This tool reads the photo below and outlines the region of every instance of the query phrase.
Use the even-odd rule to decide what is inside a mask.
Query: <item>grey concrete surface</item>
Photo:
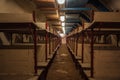
[[[58,51],[54,61],[48,72],[47,76],[47,80],[82,80],[78,72],[75,67],[75,64],[74,64],[70,55],[67,49],[66,45],[61,45],[61,46]]]

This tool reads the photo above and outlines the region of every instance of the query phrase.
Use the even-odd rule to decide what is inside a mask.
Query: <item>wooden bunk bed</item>
[[[91,77],[91,78],[88,78],[91,79],[92,78],[93,79],[92,77],[97,80],[108,80],[106,79],[110,80],[111,77],[111,80],[118,78],[120,79],[119,75],[119,70],[118,73],[118,74],[117,74],[113,76],[112,75],[112,73],[107,73],[105,71],[104,73],[104,68],[101,69],[97,68],[99,66],[96,64],[102,63],[104,62],[99,62],[99,61],[97,62],[98,55],[105,53],[104,51],[106,47],[106,50],[107,48],[108,53],[118,53],[120,52],[120,48],[115,49],[117,48],[114,46],[108,45],[110,44],[95,44],[94,39],[96,36],[103,35],[107,35],[105,34],[109,35],[111,34],[120,35],[120,13],[118,12],[95,12],[94,15],[94,19],[92,20],[95,20],[91,23],[84,24],[86,25],[84,30],[82,31],[84,35],[88,34],[86,35],[89,36],[90,42],[90,65],[87,66],[90,67],[90,68],[89,72],[88,70],[84,70],[84,73],[88,76],[86,77]],[[86,65],[83,65],[85,64],[80,62],[80,64],[82,68],[87,67]],[[103,73],[101,74],[98,73],[101,72],[103,71]],[[114,70],[116,71],[115,67],[113,70],[114,73]],[[100,50],[101,52],[98,54],[97,54]],[[112,47],[112,52],[110,49]],[[106,76],[103,77],[103,75],[105,75]],[[109,76],[109,75],[110,74],[111,74],[111,76]],[[99,50],[99,51],[96,50],[100,49]],[[84,44],[83,42],[82,44]],[[114,47],[114,51],[113,49]],[[105,56],[104,54],[103,56]],[[110,64],[109,62],[108,64]],[[104,64],[103,66],[105,66]]]
[[[4,39],[8,39],[7,43],[3,44],[4,41],[1,36],[0,38],[3,40],[0,40],[0,52],[1,61],[4,61],[4,59],[7,59],[7,57],[10,57],[10,61],[12,58],[12,62],[13,61],[18,60],[18,61],[22,59],[23,60],[27,60],[29,61],[24,64],[26,65],[22,65],[22,62],[21,64],[16,62],[15,64],[10,64],[4,63],[8,65],[9,68],[4,72],[4,69],[2,70],[0,74],[4,74],[5,75],[0,75],[2,79],[9,77],[7,76],[11,77],[11,79],[17,80],[17,77],[20,76],[21,76],[21,79],[23,80],[22,78],[30,80],[35,79],[44,79],[46,75],[48,68],[52,62],[56,52],[59,46],[60,42],[59,36],[53,33],[46,31],[48,26],[46,23],[46,30],[40,29],[39,29],[37,24],[35,24],[34,17],[34,15],[26,13],[0,13],[0,35],[4,36]],[[45,61],[39,63],[40,57],[38,57],[41,52],[40,50],[45,51],[43,52],[45,59]],[[34,75],[38,75],[37,76],[30,79],[28,79],[30,77],[26,77],[24,76],[27,75],[32,75],[31,78]],[[19,65],[18,69],[15,69],[14,66],[18,65],[17,66]],[[5,58],[2,56],[1,55],[4,55],[4,52],[6,56],[7,55],[6,58]],[[6,66],[1,64],[2,68],[1,69],[3,68]],[[10,72],[10,67],[13,67]],[[44,46],[42,50],[41,47],[43,46]],[[11,74],[16,74],[12,76],[11,75]],[[17,37],[13,37],[16,35],[17,35]],[[28,38],[25,40],[24,39],[27,37]],[[10,51],[10,53],[8,56],[7,54],[9,53]],[[21,65],[22,67],[21,69],[20,67]],[[16,59],[14,60],[13,58],[15,58]],[[22,36],[27,36],[25,37]],[[15,56],[16,56],[16,58],[14,57]],[[54,43],[54,47],[53,45]],[[4,62],[0,62],[2,63]],[[29,64],[30,62],[30,66]],[[22,74],[26,74],[24,75]],[[27,40],[28,39],[30,40]],[[29,57],[26,57],[27,56]],[[18,58],[19,57],[21,58]]]
[[[1,71],[1,78],[6,79],[4,78],[10,77],[16,80],[17,80],[17,76],[18,78],[21,74],[21,78],[26,79],[26,80],[33,77],[33,78],[37,78],[40,76],[34,77],[32,76],[35,75],[39,75],[45,70],[37,70],[37,38],[37,27],[34,23],[33,15],[32,14],[20,13],[17,14],[13,13],[0,13],[0,31],[2,34],[1,38],[3,37],[10,40],[8,40],[9,44],[2,44],[1,42],[0,49],[1,50],[0,53],[1,55],[5,55],[3,56],[5,57],[1,56],[1,59],[4,59],[0,61],[8,61],[4,63],[7,65],[0,64],[2,65],[3,71]],[[23,38],[24,39],[23,35],[31,35],[31,39],[29,39],[33,41],[24,42]],[[18,39],[13,36],[16,34],[17,34],[19,38],[19,40],[15,40]],[[14,41],[12,40],[15,39]],[[28,76],[30,77],[25,77]],[[42,33],[42,30],[41,31]],[[24,62],[21,62],[22,61]],[[17,67],[14,67],[15,66]],[[12,74],[14,75],[11,75]]]

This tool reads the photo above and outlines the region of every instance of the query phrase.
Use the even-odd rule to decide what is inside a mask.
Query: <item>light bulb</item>
[[[65,27],[62,27],[63,32],[65,35]]]
[[[62,21],[65,21],[65,16],[60,16],[60,20]]]
[[[64,4],[65,2],[65,0],[57,0],[58,4]]]
[[[65,23],[63,21],[62,26],[65,26]]]

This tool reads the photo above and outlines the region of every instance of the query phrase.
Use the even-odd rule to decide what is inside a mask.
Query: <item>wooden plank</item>
[[[82,63],[80,60],[79,63],[83,69],[84,70],[90,70],[91,69],[90,66],[91,68],[90,63]]]
[[[37,0],[35,1],[42,2],[50,2],[54,3],[56,1],[54,0]]]
[[[32,14],[24,13],[0,13],[0,23],[18,23],[29,22],[33,22],[33,18]]]
[[[95,22],[120,22],[120,12],[95,12],[94,14],[94,18]]]
[[[38,6],[37,9],[39,9],[41,11],[46,11],[50,10],[51,11],[55,11],[59,9],[57,8],[42,8]]]
[[[26,80],[38,80],[39,76],[35,76],[29,79]]]
[[[38,62],[37,65],[38,68],[46,68],[48,65],[50,60],[46,61],[48,62]]]

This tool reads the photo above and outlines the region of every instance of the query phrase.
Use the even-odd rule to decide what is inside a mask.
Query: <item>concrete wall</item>
[[[98,80],[119,80],[120,78],[120,68],[119,70],[120,66],[120,57],[119,59],[120,53],[119,55],[120,51],[120,50],[95,50],[94,63],[94,67],[95,71],[94,69],[95,79]]]
[[[42,45],[37,48],[38,52],[37,50],[37,56],[38,62],[45,61],[45,44],[40,44]]]
[[[90,61],[90,44],[84,44],[84,62],[85,62],[89,63]],[[78,45],[78,56],[80,56],[81,58],[82,52],[82,44],[80,42]]]
[[[34,74],[34,49],[29,49],[29,48],[27,49],[0,49],[0,75],[5,74],[5,75],[8,74],[23,74],[23,75],[27,74],[31,75]],[[45,62],[45,55],[46,57],[45,50],[45,44],[40,44],[37,48],[37,60],[38,64],[40,62]],[[49,43],[48,45],[48,49],[47,54],[48,52],[47,56],[49,56]]]
[[[90,44],[84,44],[84,62],[90,62]]]
[[[111,40],[113,45],[116,46],[117,44],[117,36],[115,35],[111,35]]]
[[[38,64],[40,62],[44,62],[45,60],[46,53],[45,52],[45,44],[41,44],[37,49],[38,51],[37,52],[37,56]],[[49,44],[47,44],[48,48],[47,49],[47,57],[49,54]]]
[[[0,74],[14,74],[12,73],[17,74],[34,74],[34,60],[33,53],[33,49],[0,49]]]
[[[78,47],[78,56],[82,57],[80,56],[82,55],[81,52],[82,48],[80,47],[82,46],[79,42]]]

